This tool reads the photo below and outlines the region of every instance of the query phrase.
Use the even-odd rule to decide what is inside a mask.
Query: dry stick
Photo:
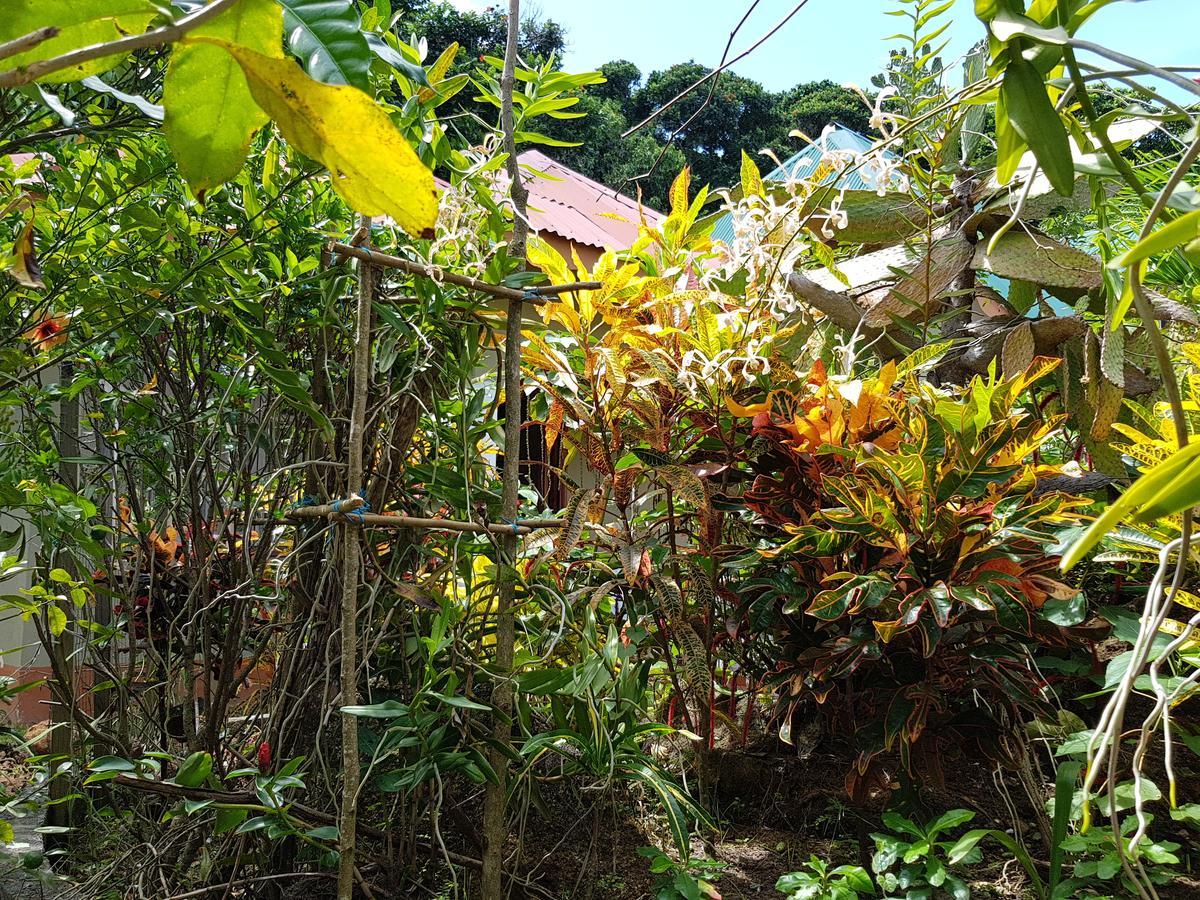
[[[353,361],[353,377],[348,446],[347,492],[351,499],[359,498],[363,490],[363,451],[368,385],[371,367],[371,328],[374,270],[370,264],[360,263],[357,290],[356,331]],[[342,713],[343,792],[339,830],[338,900],[352,900],[356,876],[355,860],[357,801],[359,786],[359,748],[357,718],[350,713]],[[343,524],[343,575],[340,674],[342,707],[357,704],[357,598],[361,553],[360,530],[347,522]],[[370,219],[364,216],[359,224],[369,227]]]
[[[159,46],[177,41],[188,33],[236,4],[240,0],[215,0],[171,25],[110,42],[92,45],[54,57],[0,72],[0,88],[20,86],[31,83],[46,75],[112,55],[127,55],[136,50]]]
[[[33,48],[47,40],[57,36],[61,32],[57,26],[49,26],[34,31],[4,43],[0,44],[0,59],[5,59]]]
[[[510,742],[513,693],[511,679],[515,641],[515,621],[513,609],[517,578],[515,567],[518,537],[515,533],[501,536],[498,543],[495,675],[493,730],[494,745],[489,758],[497,778],[486,787],[483,826],[484,845],[480,895],[485,900],[502,900],[503,848],[507,832],[508,759],[502,748]],[[522,301],[520,296],[508,306],[503,365],[498,375],[498,389],[502,384],[506,407],[502,483],[502,517],[512,523],[519,509],[520,442],[522,413],[522,386],[520,369]],[[520,19],[520,0],[509,0],[505,56],[501,82],[501,125],[514,214],[513,226],[508,255],[524,268],[528,228],[527,195],[517,159],[513,98]]]
[[[330,878],[335,877],[333,873],[323,872],[292,872],[247,878],[223,883],[209,885],[205,887],[183,893],[171,895],[167,900],[185,900],[198,897],[221,890],[226,890],[245,885],[279,880],[307,878]]]
[[[602,286],[600,282],[580,282],[558,285],[531,287],[527,291],[488,283],[468,276],[442,271],[436,267],[390,255],[369,248],[332,241],[328,246],[329,253],[370,262],[380,267],[398,269],[409,274],[460,286],[506,300],[539,304],[547,302],[545,298],[577,290],[596,290]]]

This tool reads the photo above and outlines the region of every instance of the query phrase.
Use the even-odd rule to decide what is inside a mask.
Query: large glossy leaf
[[[237,175],[242,167],[254,132],[270,120],[254,101],[240,65],[218,45],[188,42],[175,47],[164,81],[165,135],[183,177],[199,197]],[[192,38],[208,37],[224,40],[266,55],[282,57],[283,12],[274,0],[243,0],[193,33]]]
[[[1074,168],[1067,132],[1049,97],[1044,80],[1032,63],[1019,54],[1013,56],[1005,70],[1001,91],[1006,111],[1012,126],[1032,151],[1055,189],[1066,197],[1073,192]]]
[[[185,787],[194,788],[198,787],[205,783],[212,771],[213,763],[212,756],[205,752],[199,751],[190,755],[181,765],[175,777],[176,783]]]
[[[82,47],[114,41],[122,37],[144,31],[159,10],[151,0],[5,0],[0,18],[0,44],[48,26],[58,27],[60,34],[22,53],[9,57],[0,62],[0,68],[7,69],[54,57]],[[94,60],[46,76],[39,81],[50,83],[71,82],[106,71],[125,57],[119,54]]]
[[[288,47],[303,61],[305,71],[316,80],[333,85],[350,85],[369,92],[369,70],[372,52],[360,27],[358,15],[351,0],[278,0],[284,8]]]
[[[369,96],[354,87],[325,85],[308,77],[293,60],[268,57],[231,43],[205,38],[225,48],[241,65],[255,101],[276,123],[286,139],[301,152],[329,168],[333,187],[353,209],[368,216],[387,215],[412,236],[431,235],[437,214],[437,196],[432,175],[382,109]]]

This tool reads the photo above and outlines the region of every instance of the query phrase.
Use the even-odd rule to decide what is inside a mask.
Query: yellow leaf
[[[670,189],[670,216],[685,216],[688,210],[688,194],[690,179],[690,169],[685,166],[673,182]]]
[[[1200,598],[1195,594],[1182,590],[1178,590],[1174,596],[1174,600],[1181,605],[1196,611],[1200,611]]]
[[[241,65],[255,101],[275,121],[283,135],[298,151],[325,165],[330,170],[333,187],[354,210],[369,216],[388,215],[412,236],[431,237],[437,214],[437,198],[432,174],[381,108],[366,94],[354,87],[327,85],[309,78],[294,60],[270,58],[225,41],[208,38],[196,39],[225,48]]]
[[[898,621],[875,621],[873,624],[881,641],[886,644],[899,632],[903,629],[901,623]]]
[[[41,290],[45,288],[45,284],[42,278],[41,268],[36,256],[34,241],[34,218],[32,215],[20,232],[14,247],[12,262],[9,273],[17,282],[25,286]]]
[[[458,42],[452,42],[442,53],[428,71],[427,78],[430,86],[420,88],[417,94],[419,103],[426,103],[437,95],[436,85],[444,79],[459,50]]]
[[[67,624],[67,619],[63,610],[56,605],[51,604],[46,607],[49,627],[51,634],[57,636],[61,635],[65,629]]]
[[[727,408],[733,415],[739,417],[750,418],[770,411],[772,404],[770,396],[764,401],[743,406],[731,398],[727,396],[724,401]]]
[[[1181,636],[1186,629],[1187,624],[1178,620],[1167,618],[1162,623],[1160,631],[1176,637]],[[1182,650],[1193,650],[1200,646],[1200,631],[1194,629],[1189,636],[1181,646]],[[1192,604],[1184,604],[1190,606]]]
[[[753,159],[742,149],[741,154],[741,176],[742,192],[744,197],[757,196],[763,196],[764,191],[763,181],[759,170]]]
[[[895,360],[889,360],[882,368],[879,374],[878,379],[880,386],[890,388],[898,378],[897,367]]]

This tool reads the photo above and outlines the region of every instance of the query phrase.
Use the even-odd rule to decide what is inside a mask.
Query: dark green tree
[[[854,91],[828,80],[802,83],[777,95],[776,110],[783,133],[782,138],[787,139],[788,132],[795,129],[815,139],[828,124],[837,123],[866,135],[871,129],[869,122],[871,111],[864,102],[861,96]]]
[[[740,166],[740,151],[754,152],[767,146],[784,153],[787,146],[779,139],[788,129],[781,128],[775,97],[759,83],[726,71],[720,75],[715,90],[710,91],[711,81],[672,105],[656,119],[651,131],[662,141],[675,135],[674,140],[692,166],[697,182],[717,187],[729,187],[737,183]],[[710,69],[691,60],[651,74],[635,96],[634,114],[639,119],[652,113],[709,73]]]

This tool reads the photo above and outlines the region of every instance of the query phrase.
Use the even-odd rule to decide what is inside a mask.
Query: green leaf
[[[1007,42],[1015,37],[1026,37],[1039,42],[1055,45],[1063,45],[1069,41],[1069,35],[1063,27],[1046,28],[1039,25],[1030,18],[1012,13],[1002,9],[990,23],[991,31],[1000,42]]]
[[[455,695],[443,695],[439,694],[440,699],[446,704],[455,708],[482,711],[490,711],[490,707],[464,697]]]
[[[337,840],[339,835],[338,828],[332,824],[311,829],[306,832],[307,836],[319,840]]]
[[[289,49],[303,61],[305,71],[315,80],[332,85],[349,85],[370,93],[369,71],[372,52],[362,31],[354,4],[348,0],[279,0],[279,4],[286,10],[284,18]]]
[[[1064,600],[1048,599],[1038,613],[1041,618],[1056,625],[1068,627],[1080,624],[1086,616],[1086,605],[1084,597],[1082,593]]]
[[[547,146],[568,148],[580,146],[582,142],[564,140],[551,137],[542,133],[522,130],[515,133],[515,138],[518,143],[532,143]]]
[[[423,67],[405,58],[402,53],[392,47],[380,35],[373,33],[366,33],[365,38],[372,53],[393,68],[399,70],[406,77],[420,86],[428,86],[427,75]]]
[[[26,51],[4,59],[0,67],[6,70],[53,57],[84,47],[113,41],[129,35],[143,32],[159,11],[152,0],[6,0],[0,20],[0,43],[9,41],[45,27],[58,27],[59,34]],[[108,70],[125,58],[123,54],[116,54],[68,68],[39,79],[42,83],[72,82]]]
[[[246,821],[236,829],[236,834],[241,834],[248,833],[266,828],[274,821],[272,817],[264,816],[258,816]],[[246,811],[241,811],[244,815]]]
[[[1013,127],[1033,153],[1055,190],[1063,196],[1071,196],[1073,192],[1075,173],[1067,132],[1048,95],[1045,81],[1032,64],[1018,54],[1011,58],[1005,70],[1000,94]]]
[[[1200,209],[1181,216],[1163,227],[1153,232],[1109,263],[1110,268],[1120,268],[1190,243],[1200,237]]]
[[[370,718],[394,718],[408,714],[409,707],[405,704],[395,700],[388,700],[377,704],[367,705],[343,706],[340,711],[344,714]]]
[[[997,148],[996,179],[999,184],[1006,185],[1011,181],[1020,165],[1021,158],[1027,146],[1013,125],[1007,111],[1004,92],[999,92],[995,106],[995,115]]]
[[[244,809],[220,809],[217,813],[214,825],[214,834],[220,835],[228,832],[232,830],[242,823],[248,817],[248,811]]]
[[[57,636],[61,635],[65,631],[67,624],[67,618],[65,612],[55,604],[51,604],[46,607],[49,629],[52,635]]]
[[[1076,782],[1083,766],[1079,761],[1067,761],[1060,764],[1056,773],[1054,807],[1052,826],[1052,843],[1050,855],[1050,864],[1048,888],[1052,895],[1061,880],[1065,852],[1062,845],[1068,830],[1073,796]]]
[[[212,771],[213,761],[212,756],[206,752],[198,751],[189,755],[181,765],[175,777],[175,782],[185,787],[194,788],[198,787],[205,783]]]
[[[12,823],[5,819],[0,819],[0,843],[9,844],[13,842],[15,837],[14,829]]]
[[[103,756],[91,762],[88,767],[89,770],[95,772],[132,772],[136,771],[137,767],[135,763],[127,759],[115,756]]]
[[[253,134],[270,120],[254,101],[241,68],[222,48],[192,40],[207,37],[227,41],[270,56],[282,57],[283,12],[274,0],[242,0],[190,34],[188,39],[174,48],[163,83],[164,133],[182,176],[201,200],[205,193],[236,176],[244,163]]]
[[[271,117],[296,150],[325,165],[330,170],[333,187],[355,211],[369,216],[390,215],[411,237],[430,236],[437,217],[437,196],[432,175],[383,110],[367,95],[354,87],[326,85],[308,78],[293,60],[271,58],[224,41],[205,39],[226,49],[242,65],[254,99]]]

